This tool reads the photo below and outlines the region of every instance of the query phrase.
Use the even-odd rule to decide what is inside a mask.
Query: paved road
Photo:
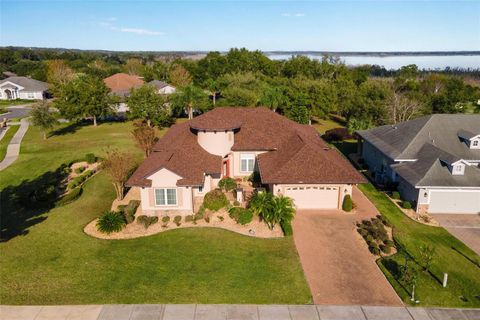
[[[480,255],[480,215],[472,214],[433,214],[434,219],[440,223],[440,225],[446,229],[453,235],[463,242],[479,255]]]
[[[457,320],[480,320],[480,309],[456,309],[422,308],[357,306],[285,305],[104,305],[77,305],[75,306],[0,306],[0,320],[72,320],[76,319],[87,320],[444,320],[448,319]]]
[[[19,105],[17,106],[8,107],[6,108],[10,111],[8,113],[2,114],[0,116],[0,120],[2,120],[5,118],[10,119],[23,117],[28,116],[29,113],[31,109],[26,105]]]
[[[5,158],[0,163],[0,171],[6,168],[11,165],[15,161],[16,161],[19,155],[21,142],[29,127],[29,123],[27,118],[23,118],[20,122],[20,127],[11,140],[8,146],[7,145],[7,150]]]
[[[356,231],[355,222],[374,217],[378,213],[373,204],[355,187],[353,197],[357,206],[356,213],[346,213],[339,210],[308,210],[298,211],[293,222],[295,244],[297,248],[305,275],[311,291],[314,303],[318,304],[339,305],[378,305],[401,306],[402,302],[377,265],[374,258],[370,253],[365,242]]]

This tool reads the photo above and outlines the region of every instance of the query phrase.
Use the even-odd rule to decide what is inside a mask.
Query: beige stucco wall
[[[242,154],[254,154],[256,158],[259,154],[265,153],[267,151],[236,151],[234,152],[233,153],[233,158],[232,156],[233,163],[230,164],[233,171],[233,172],[230,173],[235,177],[251,176],[252,172],[241,172],[240,169],[241,169],[240,156]],[[257,161],[255,161],[255,170],[258,170],[257,165]]]
[[[212,154],[221,156],[223,157],[229,153],[234,142],[234,135],[233,131],[221,132],[201,132],[201,131],[197,133],[197,140],[200,146],[208,152]]]
[[[167,169],[163,169],[147,178],[152,180],[152,188],[142,188],[140,192],[142,211],[146,214],[157,214],[157,211],[166,210],[171,210],[188,212],[192,212],[192,187],[178,187],[176,184],[181,177]],[[177,190],[177,206],[155,206],[155,196],[154,189],[156,188],[173,188]]]

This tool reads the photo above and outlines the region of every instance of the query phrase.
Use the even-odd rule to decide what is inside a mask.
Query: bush
[[[393,191],[392,194],[392,199],[400,199],[400,193],[397,191]]]
[[[373,242],[374,238],[372,235],[368,234],[366,237],[366,241],[369,242]]]
[[[156,216],[151,216],[141,215],[137,217],[137,223],[138,223],[144,226],[144,227],[146,230],[149,226],[158,222],[158,217]]]
[[[228,177],[221,179],[218,184],[218,187],[223,190],[227,191],[231,191],[235,189],[237,185],[234,179],[230,178],[231,177]]]
[[[97,224],[97,230],[101,232],[102,233],[109,234],[113,232],[118,232],[122,230],[125,226],[126,224],[124,217],[121,213],[112,211],[107,211],[98,219]]]
[[[240,204],[236,199],[233,203],[234,206],[240,206]]]
[[[185,221],[186,223],[189,222],[193,222],[194,218],[194,215],[188,215],[185,217]]]
[[[342,209],[347,212],[350,212],[353,208],[353,203],[350,195],[348,193],[346,196],[345,194],[342,205]]]
[[[407,201],[403,201],[401,204],[402,208],[407,209],[411,209],[412,207],[412,206],[411,202]]]
[[[375,255],[379,255],[380,253],[380,251],[378,247],[374,246],[370,246],[369,249],[371,253]]]
[[[204,219],[206,223],[210,223],[210,218],[207,214],[204,218]]]
[[[84,170],[85,171],[86,168],[84,167],[79,167],[77,168],[73,171],[77,174],[81,174]]]
[[[250,181],[251,182],[253,186],[259,186],[261,184],[261,180],[260,173],[257,171],[255,171],[249,176],[248,181]]]
[[[181,224],[182,217],[179,215],[178,215],[174,217],[174,223],[178,226],[182,225]]]
[[[293,234],[293,230],[290,221],[282,221],[280,224],[280,225],[285,236],[292,236]]]
[[[379,247],[380,251],[387,254],[391,252],[391,247],[383,245],[382,243]]]
[[[57,207],[58,206],[62,206],[72,202],[76,200],[82,193],[83,189],[80,187],[78,188],[76,188],[66,194],[56,202]]]
[[[243,225],[247,224],[251,222],[253,218],[253,214],[251,210],[240,207],[234,207],[229,210],[229,215],[233,220],[242,225]]]
[[[167,227],[168,225],[169,220],[170,222],[170,217],[168,216],[163,216],[162,219],[162,227]]]
[[[92,164],[96,162],[96,157],[93,153],[89,153],[85,155],[85,159],[88,164]]]
[[[384,241],[384,245],[388,247],[394,247],[394,241],[388,239]]]
[[[207,193],[204,198],[203,206],[208,209],[213,211],[217,211],[222,208],[228,205],[229,203],[224,193],[220,190],[218,188]]]
[[[219,221],[222,222],[224,221],[224,217],[222,216],[218,216]]]
[[[334,129],[327,130],[322,137],[322,138],[328,142],[331,142],[340,141],[352,139],[354,138],[349,132],[347,128],[332,128]]]
[[[90,170],[86,170],[82,175],[78,176],[75,178],[67,185],[67,189],[73,189],[80,185],[88,178],[94,174],[94,171]]]
[[[131,200],[128,204],[128,205],[123,208],[123,210],[120,209],[120,205],[118,209],[118,210],[122,212],[123,212],[125,219],[127,223],[128,224],[134,221],[135,219],[135,214],[140,204],[140,201],[138,200]]]
[[[368,235],[368,231],[367,230],[363,228],[361,228],[357,229],[357,230],[362,237],[366,237]]]
[[[199,220],[203,218],[204,218],[205,214],[205,207],[202,205],[199,209],[199,210],[196,214],[195,213],[193,217],[194,221]]]

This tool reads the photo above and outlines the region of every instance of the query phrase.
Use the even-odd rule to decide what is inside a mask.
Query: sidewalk
[[[289,305],[195,305],[88,305],[66,306],[0,306],[0,320],[120,320],[236,320],[382,320],[442,320],[446,319],[459,320],[480,320],[480,309],[454,309],[432,308],[388,307],[360,306]]]
[[[11,165],[15,161],[16,161],[19,155],[21,142],[29,127],[29,123],[27,118],[23,118],[20,122],[20,127],[11,140],[7,148],[6,156],[0,163],[0,171],[6,168]]]

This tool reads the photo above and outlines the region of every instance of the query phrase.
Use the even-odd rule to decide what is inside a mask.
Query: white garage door
[[[460,191],[445,191],[433,190],[430,192],[430,196],[429,213],[480,213],[480,191],[466,191],[468,190]]]
[[[339,187],[320,187],[312,186],[310,187],[285,187],[285,195],[292,198],[295,204],[298,209],[334,209],[338,208],[338,201]]]

